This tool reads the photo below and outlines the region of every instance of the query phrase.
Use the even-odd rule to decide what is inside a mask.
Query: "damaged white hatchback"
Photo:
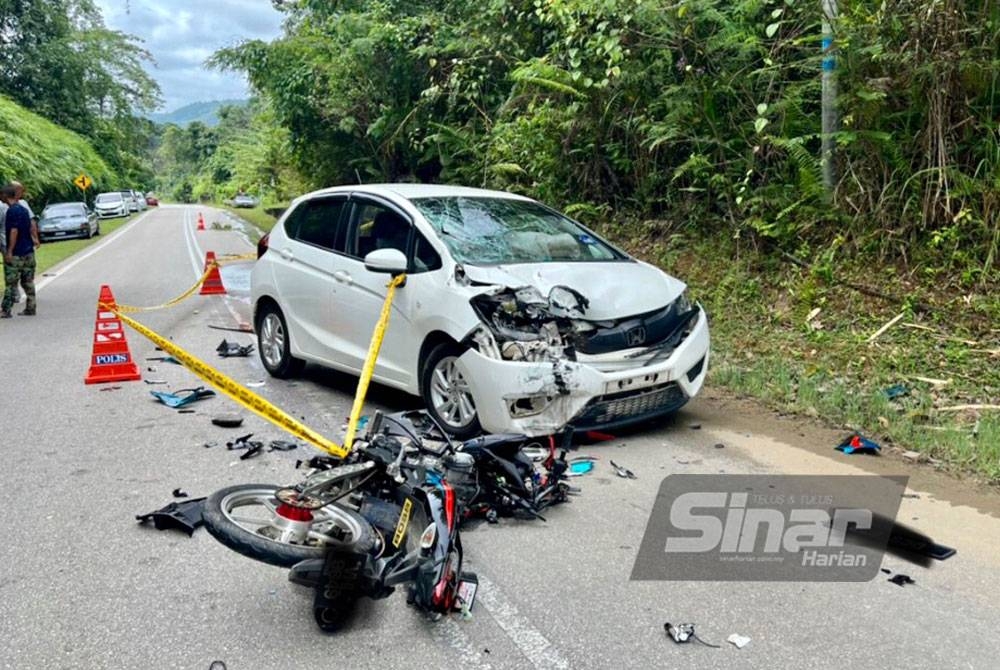
[[[270,374],[283,378],[297,373],[307,361],[359,374],[385,295],[388,275],[406,272],[406,284],[398,290],[373,380],[420,396],[439,423],[453,435],[464,438],[483,431],[549,435],[570,424],[578,430],[606,429],[675,412],[700,390],[707,373],[709,333],[705,311],[688,299],[685,284],[656,268],[632,258],[573,220],[531,199],[509,193],[453,186],[391,184],[335,187],[298,198],[261,243],[252,276],[254,319],[262,362]]]

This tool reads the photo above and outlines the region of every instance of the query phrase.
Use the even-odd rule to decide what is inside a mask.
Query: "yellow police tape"
[[[156,333],[147,327],[122,313],[112,305],[102,303],[100,307],[117,313],[122,321],[153,342],[165,352],[172,356],[199,377],[218,389],[239,404],[295,436],[333,455],[341,457],[345,456],[349,450],[329,440],[310,428],[301,423],[263,398]]]
[[[193,286],[177,297],[159,305],[141,307],[118,303],[118,312],[127,314],[154,311],[171,307],[185,300],[196,292],[207,279],[212,269],[222,265],[256,259],[256,253],[248,253],[246,254],[233,254],[217,257],[215,263],[207,265],[203,274]]]
[[[203,274],[194,285],[179,296],[159,305],[153,306],[141,307],[122,304],[118,304],[117,311],[120,313],[136,313],[153,311],[170,307],[179,303],[186,299],[195,293],[204,282],[214,267],[210,264]]]
[[[391,306],[396,288],[405,283],[406,275],[402,274],[394,277],[387,286],[387,291],[380,315],[374,330],[369,349],[359,381],[344,441],[344,446],[347,450],[351,449],[360,415],[368,388],[381,347],[391,312]]]
[[[250,411],[299,438],[337,457],[344,457],[350,452],[361,411],[388,323],[395,289],[405,282],[405,275],[398,275],[387,285],[387,292],[380,316],[375,328],[367,356],[358,385],[344,446],[339,445],[296,420],[285,412],[263,398],[140,323],[127,316],[121,306],[100,303],[98,307],[114,312],[126,324],[154,343],[198,376]]]

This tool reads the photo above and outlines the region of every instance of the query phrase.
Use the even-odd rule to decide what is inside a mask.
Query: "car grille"
[[[630,422],[671,412],[683,406],[688,398],[675,381],[653,388],[606,395],[593,400],[570,422],[578,429]]]

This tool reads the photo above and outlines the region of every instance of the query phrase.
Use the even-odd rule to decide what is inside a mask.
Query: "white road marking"
[[[100,251],[118,239],[153,211],[147,211],[132,221],[108,236],[100,242],[73,256],[67,263],[58,265],[45,272],[57,271],[53,276],[45,277],[40,281],[36,283],[36,293],[41,290],[60,277],[65,275],[71,269]]]
[[[477,595],[477,604],[484,606],[497,623],[531,663],[537,668],[563,670],[570,668],[570,662],[552,644],[543,634],[531,625],[527,618],[520,614],[514,604],[507,600],[491,580],[479,574],[479,591]]]
[[[451,615],[433,623],[431,627],[432,638],[438,643],[449,646],[461,659],[463,667],[478,668],[482,670],[489,670],[493,667],[486,661],[481,653],[474,648],[469,638],[461,628],[461,624],[455,620],[456,615]]]

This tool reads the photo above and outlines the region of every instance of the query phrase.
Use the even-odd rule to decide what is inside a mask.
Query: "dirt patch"
[[[706,387],[697,399],[687,406],[684,413],[688,420],[700,422],[706,426],[721,426],[734,433],[765,436],[793,447],[804,450],[839,463],[845,463],[879,475],[902,474],[909,477],[909,488],[929,492],[937,499],[959,506],[967,506],[1000,520],[1000,488],[985,484],[970,477],[962,478],[939,471],[929,464],[915,464],[886,448],[879,457],[859,455],[847,456],[833,449],[849,431],[842,429],[836,429],[807,417],[784,415],[766,408],[752,399],[738,397],[722,389]]]

